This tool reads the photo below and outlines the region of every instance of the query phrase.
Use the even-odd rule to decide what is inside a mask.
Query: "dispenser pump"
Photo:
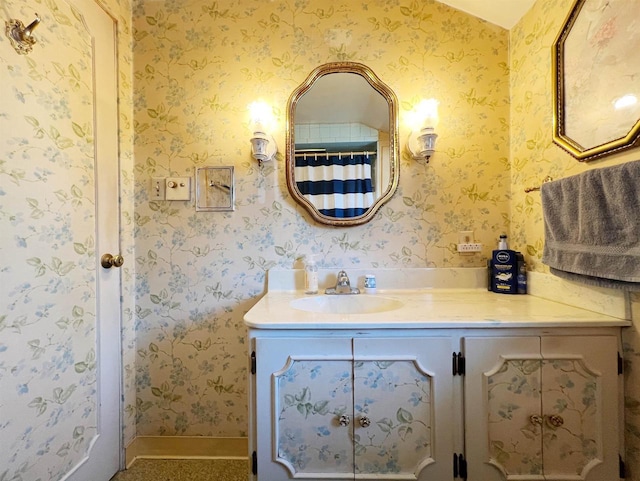
[[[507,236],[506,234],[502,234],[499,239],[498,248],[500,250],[507,250],[508,248]]]

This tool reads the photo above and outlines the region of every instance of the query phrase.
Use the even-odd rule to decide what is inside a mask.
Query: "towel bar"
[[[539,191],[541,187],[539,186],[535,187],[528,187],[524,189],[524,192],[527,193],[534,191]],[[553,181],[553,179],[551,176],[547,176],[543,179],[543,183],[545,183]]]

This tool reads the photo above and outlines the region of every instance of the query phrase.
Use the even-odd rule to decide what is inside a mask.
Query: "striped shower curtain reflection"
[[[374,204],[374,187],[372,179],[372,165],[375,161],[376,152],[359,152],[357,153],[297,153],[295,160],[295,177],[297,186],[302,195],[312,203],[322,215],[337,218],[350,218],[362,215]]]

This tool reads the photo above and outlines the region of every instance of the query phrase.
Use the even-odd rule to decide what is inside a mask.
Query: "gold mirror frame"
[[[355,226],[369,222],[374,216],[380,207],[390,199],[396,191],[399,181],[398,117],[397,100],[395,93],[385,84],[380,80],[372,70],[363,64],[352,62],[336,62],[322,65],[313,70],[302,84],[293,91],[288,102],[286,126],[286,177],[288,190],[294,199],[307,210],[314,220],[321,224],[333,226]],[[311,89],[316,81],[326,75],[337,73],[352,73],[362,76],[372,88],[382,95],[389,107],[390,181],[386,190],[364,214],[356,217],[344,218],[330,217],[323,214],[308,200],[303,196],[297,186],[295,178],[295,113],[297,104],[301,97]]]
[[[620,0],[609,2],[606,9],[589,8],[590,0],[576,0],[552,48],[553,104],[553,141],[568,152],[579,161],[588,161],[636,147],[640,144],[640,116],[632,115],[627,135],[610,131],[610,136],[605,132],[600,139],[589,134],[609,124],[606,119],[611,114],[603,109],[599,109],[595,102],[587,102],[577,94],[583,94],[588,98],[599,100],[611,110],[611,106],[605,95],[616,94],[620,96],[630,93],[625,91],[619,92],[608,90],[601,95],[591,95],[587,85],[576,86],[571,92],[567,85],[568,76],[574,80],[581,74],[589,76],[578,67],[591,70],[590,78],[609,75],[611,79],[634,75],[640,77],[640,64],[634,65],[618,46],[627,42],[627,38],[619,38],[625,32],[624,28],[609,28],[608,22],[613,22],[616,15],[621,23],[637,20],[637,13],[633,15],[619,11],[625,8],[638,10],[637,3]],[[576,59],[584,57],[575,54],[570,58],[564,58],[568,55],[566,43],[582,11],[581,25],[586,22],[594,32],[598,26],[609,35],[606,39],[612,55],[602,55],[606,59],[600,64],[594,61],[590,64],[581,63]],[[570,103],[575,104],[590,104],[588,109],[585,105],[582,115],[572,115],[576,120],[573,125],[567,125],[569,116],[566,106]],[[580,131],[579,120],[584,123],[582,137],[591,139],[596,145],[582,145],[571,132]],[[578,44],[585,45],[588,39],[586,33],[578,31],[574,32],[574,37],[579,35]],[[610,64],[612,57],[620,61],[613,65]],[[637,49],[637,45],[629,45],[626,49]],[[570,66],[577,71],[565,71]],[[636,91],[636,95],[640,102],[640,91]],[[612,89],[610,84],[601,88]],[[598,51],[608,48],[599,46]],[[593,119],[590,123],[589,116]]]

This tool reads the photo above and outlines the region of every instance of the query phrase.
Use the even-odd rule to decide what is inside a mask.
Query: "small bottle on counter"
[[[523,255],[519,251],[516,255],[517,261],[517,294],[527,294],[527,278],[526,263]]]
[[[376,292],[377,288],[376,276],[372,274],[367,274],[366,276],[365,274],[364,288],[364,292],[367,294],[373,294]]]
[[[318,294],[318,270],[315,259],[315,256],[311,254],[311,255],[306,256],[305,263],[305,294]]]

